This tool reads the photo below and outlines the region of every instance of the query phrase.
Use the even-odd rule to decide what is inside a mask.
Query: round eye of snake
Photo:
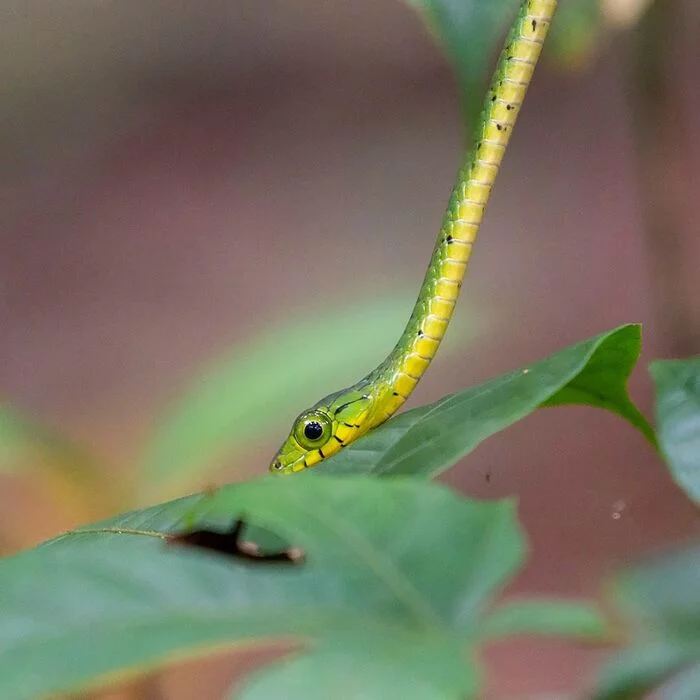
[[[323,432],[323,426],[317,421],[313,420],[306,423],[304,427],[304,434],[306,438],[312,441],[318,440],[322,436]]]
[[[321,411],[315,410],[301,416],[298,420],[295,429],[295,437],[298,443],[305,449],[311,449],[321,447],[331,438],[332,422],[328,415]]]

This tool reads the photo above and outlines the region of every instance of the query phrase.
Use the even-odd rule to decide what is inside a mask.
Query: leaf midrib
[[[358,558],[413,616],[419,625],[434,633],[443,634],[444,624],[440,616],[424,598],[408,578],[370,543],[338,516],[317,505],[313,510],[308,509],[305,502],[293,496],[289,501],[305,516],[316,520],[321,526],[334,533]]]

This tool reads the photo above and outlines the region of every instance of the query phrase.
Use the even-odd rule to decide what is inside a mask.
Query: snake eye
[[[314,410],[300,416],[295,425],[294,436],[299,444],[305,449],[321,448],[331,437],[332,425],[332,421],[326,413],[318,410]]]
[[[317,421],[313,420],[308,422],[304,426],[304,436],[311,441],[316,441],[322,436],[323,432],[323,426]]]

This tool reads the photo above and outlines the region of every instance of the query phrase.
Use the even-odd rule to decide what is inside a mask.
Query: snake
[[[485,209],[557,6],[557,0],[522,0],[518,13],[507,37],[485,97],[478,128],[458,174],[417,300],[402,335],[389,355],[372,371],[352,386],[330,394],[297,416],[288,435],[271,462],[270,472],[292,474],[315,466],[388,420],[407,400],[435,356],[451,320]]]

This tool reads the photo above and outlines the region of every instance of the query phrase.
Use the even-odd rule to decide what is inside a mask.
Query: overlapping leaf
[[[657,361],[651,364],[650,368],[656,391],[656,416],[660,447],[669,466],[673,477],[676,481],[696,503],[700,504],[700,358],[685,360],[673,360]]]
[[[629,398],[625,386],[641,348],[640,326],[628,325],[599,335],[522,369],[496,378],[484,384],[444,398],[436,403],[414,409],[398,416],[316,468],[327,473],[361,473],[379,475],[406,475],[435,476],[475,449],[483,440],[522,419],[541,406],[587,405],[605,408],[624,418],[655,445],[654,431]]]

